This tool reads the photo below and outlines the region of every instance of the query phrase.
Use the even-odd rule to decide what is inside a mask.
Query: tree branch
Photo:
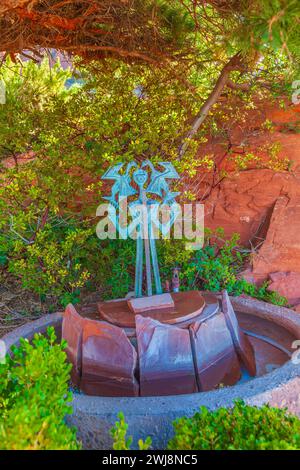
[[[248,91],[251,89],[251,85],[248,83],[236,83],[229,79],[228,80],[227,85],[230,89],[235,90],[239,90],[247,92]]]
[[[179,149],[179,159],[181,159],[185,153],[189,145],[190,141],[195,135],[206,118],[209,112],[212,107],[218,100],[224,88],[229,82],[230,72],[234,70],[241,70],[243,66],[242,58],[240,52],[239,52],[230,59],[228,63],[224,66],[216,83],[211,93],[201,108],[197,115],[196,115],[191,127]]]

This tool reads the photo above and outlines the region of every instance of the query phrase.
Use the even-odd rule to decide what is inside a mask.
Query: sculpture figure
[[[140,298],[143,294],[142,285],[143,285],[144,255],[145,257],[146,275],[147,295],[151,296],[153,292],[152,285],[152,272],[153,274],[156,294],[162,294],[162,287],[159,270],[154,230],[158,230],[163,236],[170,229],[176,218],[176,210],[170,210],[170,218],[167,223],[163,223],[159,219],[158,211],[161,206],[172,206],[176,205],[176,197],[181,193],[170,191],[167,180],[174,179],[180,179],[178,174],[170,162],[162,162],[158,164],[165,169],[162,172],[156,169],[152,162],[148,160],[142,163],[139,168],[135,161],[128,164],[124,173],[120,173],[125,164],[119,163],[113,167],[108,169],[101,179],[115,180],[110,197],[103,197],[110,202],[116,209],[121,210],[121,198],[130,198],[128,205],[131,214],[133,218],[139,217],[139,221],[136,236],[136,260],[135,283],[135,296]],[[117,229],[120,233],[124,233],[119,222],[120,216],[116,218]],[[146,167],[150,168],[150,174],[146,171]],[[132,174],[130,173],[133,167],[135,169]],[[137,198],[132,199],[133,195]],[[128,231],[131,231],[130,226]]]

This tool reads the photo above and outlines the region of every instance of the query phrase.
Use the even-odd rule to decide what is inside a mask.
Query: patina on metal
[[[129,162],[124,170],[125,163],[119,163],[108,169],[102,177],[105,180],[115,180],[111,191],[111,195],[103,198],[112,204],[116,210],[120,211],[122,206],[121,202],[123,198],[130,198],[128,208],[133,208],[138,205],[144,208],[140,223],[137,231],[136,244],[135,294],[136,297],[141,297],[143,292],[144,255],[145,258],[147,295],[150,296],[154,293],[152,283],[154,277],[155,290],[156,294],[161,294],[163,291],[160,277],[153,223],[153,218],[150,213],[151,208],[156,207],[156,213],[160,206],[171,206],[176,204],[176,197],[181,193],[170,191],[168,180],[179,179],[178,173],[170,162],[160,162],[158,165],[163,168],[163,171],[156,169],[152,162],[148,160],[143,162],[140,166],[135,162]],[[169,229],[172,226],[176,218],[175,212],[171,212],[171,216],[167,225]],[[166,228],[157,218],[155,223],[159,230],[163,233]],[[116,219],[116,228],[121,234],[123,229],[120,224],[120,217]]]

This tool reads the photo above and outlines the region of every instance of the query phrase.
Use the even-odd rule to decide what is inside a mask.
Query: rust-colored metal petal
[[[72,365],[71,376],[72,381],[75,385],[79,386],[81,374],[82,364],[82,341],[84,321],[85,321],[78,313],[73,305],[69,304],[66,308],[63,316],[62,331],[62,338],[67,341],[67,346],[66,351],[68,359]]]
[[[138,396],[139,392],[139,387],[135,375],[137,363],[137,353],[127,337],[123,329],[107,323],[99,321],[91,321],[87,320],[84,326],[82,348],[82,368],[81,389],[86,393],[90,395],[111,396]]]
[[[240,366],[231,336],[223,313],[215,315],[203,322],[195,322],[190,327],[190,332],[196,372],[199,391],[209,391],[221,384],[226,385],[233,385],[240,379],[241,373]]]
[[[140,378],[140,387],[141,395],[146,396],[152,395],[153,396],[192,393],[197,391],[197,387],[189,331],[186,329],[182,329],[172,325],[163,324],[148,317],[146,318],[140,315],[136,315],[136,329],[139,358]]]
[[[256,364],[254,351],[252,346],[250,342],[239,326],[238,321],[229,298],[227,291],[223,289],[222,294],[222,310],[225,316],[226,322],[229,330],[231,334],[234,345],[237,353],[241,361],[251,376],[256,376]]]

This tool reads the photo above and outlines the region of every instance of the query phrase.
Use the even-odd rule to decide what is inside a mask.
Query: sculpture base
[[[222,307],[215,295],[190,291],[170,294],[171,299],[163,296],[173,308],[146,310],[139,314],[131,311],[127,299],[106,302],[98,305],[100,313],[96,313],[98,320],[83,318],[70,303],[67,307],[64,315],[62,336],[68,343],[67,355],[73,366],[73,381],[85,394],[111,396],[153,396],[172,395],[208,391],[221,385],[226,386],[235,384],[241,378],[241,365],[253,376],[256,372],[256,358],[249,340],[240,327],[226,291],[222,295]],[[155,298],[146,298],[146,307],[156,305],[160,297]]]
[[[170,297],[173,302],[173,307],[167,307],[162,309],[161,307],[148,308],[138,312],[140,315],[154,319],[167,324],[176,324],[191,321],[201,313],[205,306],[205,301],[199,291],[189,291],[187,292],[170,293]],[[127,300],[121,300],[119,301],[112,301],[100,303],[98,305],[98,309],[101,319],[120,327],[127,328],[135,328],[135,314],[130,308]],[[151,297],[145,297],[137,300],[146,299],[148,307],[151,304]],[[152,296],[156,298],[160,296]]]

